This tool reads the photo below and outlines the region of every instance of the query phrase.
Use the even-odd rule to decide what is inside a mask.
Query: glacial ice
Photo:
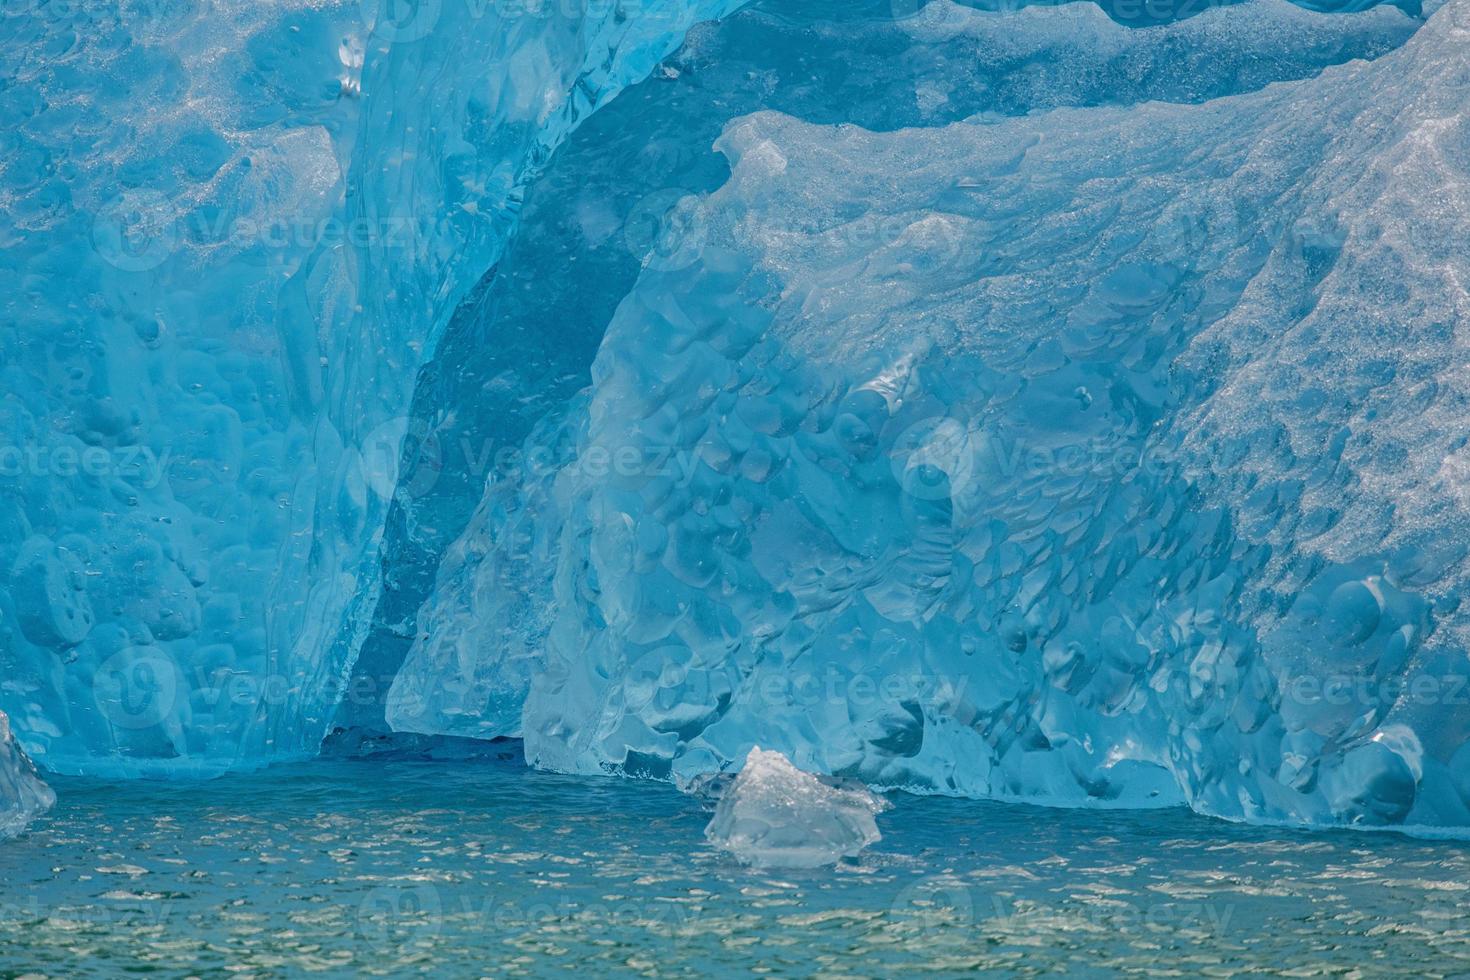
[[[936,0],[917,24],[853,5],[757,3],[717,24],[701,25],[658,77],[627,92],[564,145],[529,197],[515,254],[450,328],[440,366],[420,384],[418,426],[430,447],[399,498],[403,519],[389,524],[389,550],[397,558],[373,634],[364,648],[358,679],[370,687],[393,678],[382,719],[396,731],[476,737],[520,734],[520,707],[543,648],[553,605],[551,574],[560,522],[549,486],[568,456],[566,427],[533,434],[530,419],[578,418],[562,406],[590,381],[590,362],[617,302],[632,288],[650,236],[609,233],[607,227],[643,230],[659,209],[723,183],[727,170],[707,149],[727,120],[770,106],[808,121],[855,123],[875,131],[956,121],[980,112],[1014,115],[1060,105],[1128,104],[1155,99],[1189,102],[1315,73],[1328,64],[1381,54],[1403,43],[1416,23],[1393,7],[1349,16],[1324,16],[1275,0],[1214,9],[1167,28],[1129,30],[1090,4],[986,14]],[[506,449],[513,465],[491,467],[492,484],[470,518],[479,489],[465,479]],[[573,261],[580,272],[569,288],[561,272]],[[372,724],[361,711],[351,721]]]
[[[732,853],[743,863],[762,868],[815,868],[854,856],[881,838],[874,816],[888,807],[885,801],[862,789],[830,785],[814,775],[796,768],[783,754],[753,747],[731,785],[724,790],[705,835],[716,846]]]
[[[8,719],[0,712],[0,841],[22,832],[31,821],[54,805],[55,797],[53,792],[37,775],[33,765],[16,743],[11,734]]]
[[[513,225],[522,186],[563,136],[622,86],[646,74],[696,20],[725,11],[721,1],[600,4],[553,16],[494,4],[108,1],[30,4],[0,13],[0,119],[4,119],[0,277],[0,605],[0,702],[30,753],[48,769],[103,774],[205,774],[315,753],[336,708],[380,590],[382,532],[394,493],[414,378],[472,275],[495,263]]]
[[[0,701],[23,748],[47,770],[114,775],[198,775],[312,754],[332,725],[479,738],[521,735],[528,760],[550,769],[693,781],[747,764],[711,833],[797,851],[864,838],[845,807],[786,825],[767,807],[823,784],[791,767],[893,789],[1073,805],[1188,806],[1231,819],[1470,830],[1470,636],[1459,606],[1468,581],[1465,326],[1470,320],[1470,0],[1450,0],[1419,27],[1413,4],[1332,15],[1262,0],[1137,29],[1087,3],[988,12],[946,2],[743,6],[738,0],[612,2],[558,10],[485,4],[181,2],[57,5],[0,13],[0,242]],[[516,451],[488,473],[438,456],[453,433]],[[390,677],[386,698],[355,699],[356,680]],[[18,768],[32,810],[48,791]]]
[[[879,787],[1079,805],[1163,805],[1184,801],[1206,814],[1260,821],[1470,828],[1464,621],[1463,371],[1470,223],[1470,4],[1456,0],[1397,51],[1301,81],[1195,105],[1104,106],[881,133],[761,111],[730,124],[720,142],[732,172],[722,189],[691,205],[684,236],[650,262],[612,320],[594,366],[585,438],[556,483],[561,536],[545,668],[533,676],[522,720],[528,759],[553,769],[687,778],[728,768],[757,744]],[[674,461],[592,473],[588,460]]]

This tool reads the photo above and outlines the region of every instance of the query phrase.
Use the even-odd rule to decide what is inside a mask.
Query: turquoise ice
[[[1170,806],[1247,821],[1470,831],[1470,697],[1465,614],[1470,463],[1463,434],[1470,199],[1470,3],[1308,9],[1276,0],[1187,8],[928,3],[616,2],[556,6],[465,3],[281,5],[130,1],[3,13],[0,317],[0,709],[42,769],[92,775],[205,775],[316,755],[324,738],[521,738],[528,761],[555,771],[653,777],[691,788],[738,769],[757,745],[810,772],[915,792],[1084,806]]]
[[[1466,32],[1458,7],[1446,7],[1397,52],[1204,104],[1103,105],[884,132],[763,111],[731,121],[717,143],[731,170],[722,188],[674,204],[671,233],[616,310],[593,365],[584,433],[544,512],[561,535],[542,651],[519,722],[532,762],[562,771],[627,773],[686,781],[737,766],[754,744],[779,750],[805,769],[855,777],[879,787],[1079,805],[1188,805],[1237,820],[1464,827],[1466,704],[1458,598],[1464,591],[1461,402],[1456,353],[1465,297]],[[495,641],[455,649],[458,661],[514,690],[526,662]]]
[[[426,448],[404,481],[401,516],[387,531],[396,565],[356,677],[369,691],[392,685],[381,718],[397,730],[476,737],[519,734],[520,704],[550,624],[552,549],[561,525],[548,491],[582,416],[561,407],[574,401],[616,305],[632,286],[641,258],[654,247],[663,211],[724,180],[724,161],[709,149],[725,121],[770,104],[806,119],[853,122],[875,130],[951,122],[980,112],[1011,115],[1061,105],[1128,104],[1149,98],[1190,101],[1314,73],[1326,64],[1384,53],[1406,40],[1416,22],[1391,7],[1345,17],[1327,17],[1284,3],[1263,2],[1207,12],[1168,28],[1136,30],[1120,26],[1088,3],[995,16],[940,2],[925,6],[919,17],[895,19],[883,5],[757,5],[717,26],[705,25],[659,74],[604,110],[564,149],[533,189],[516,252],[457,314],[446,341],[450,347],[421,385],[414,426]],[[895,231],[888,218],[874,217],[856,230],[873,238]],[[374,714],[353,704],[343,713],[350,723],[373,722]],[[476,509],[481,487],[472,480],[489,466],[493,483]]]
[[[646,74],[697,19],[724,11],[718,3],[592,4],[575,16],[544,16],[497,4],[264,4],[231,0],[29,4],[0,14],[0,119],[5,120],[0,320],[0,567],[0,701],[32,755],[49,769],[97,774],[202,775],[315,754],[341,696],[380,589],[382,533],[393,496],[413,383],[471,277],[495,263],[514,224],[521,187],[567,131],[625,84]]]

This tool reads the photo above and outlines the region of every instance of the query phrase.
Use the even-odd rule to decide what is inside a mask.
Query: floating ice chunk
[[[705,835],[715,845],[732,853],[742,862],[759,867],[809,868],[823,866],[854,855],[881,838],[874,816],[888,807],[886,801],[864,789],[837,787],[795,767],[782,753],[753,747],[742,770],[721,799]]]
[[[0,712],[0,840],[19,834],[37,816],[49,809],[55,802],[54,793],[37,775],[33,765],[11,736],[7,717]]]

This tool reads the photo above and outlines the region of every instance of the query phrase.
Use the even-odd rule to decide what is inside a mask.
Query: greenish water
[[[0,976],[111,977],[122,975],[259,977],[380,975],[491,976],[887,976],[910,970],[931,976],[1072,974],[1470,976],[1470,851],[1462,844],[1353,833],[1310,834],[1233,826],[1176,810],[1145,812],[1064,811],[966,801],[901,797],[879,820],[885,839],[860,861],[834,869],[787,874],[747,871],[703,841],[708,814],[699,801],[660,784],[548,776],[508,762],[322,762],[197,784],[56,780],[59,806],[26,836],[0,846]]]

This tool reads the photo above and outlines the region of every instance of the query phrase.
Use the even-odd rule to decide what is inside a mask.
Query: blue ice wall
[[[35,4],[3,12],[3,240],[0,365],[0,568],[0,704],[39,763],[64,772],[202,774],[316,751],[379,588],[379,546],[415,376],[464,289],[496,261],[513,224],[520,187],[562,136],[620,87],[648,72],[695,20],[726,8],[678,2],[531,8],[486,4],[263,4],[182,0],[165,3]]]
[[[1080,805],[1189,805],[1225,817],[1298,823],[1394,825],[1463,832],[1466,827],[1465,548],[1463,330],[1467,321],[1470,17],[1460,2],[1443,7],[1400,50],[1292,82],[1198,104],[1098,105],[878,132],[763,110],[733,121],[719,141],[731,174],[719,191],[671,202],[664,236],[613,317],[593,367],[584,420],[554,430],[577,434],[572,458],[523,484],[530,514],[547,513],[557,552],[521,722],[529,759],[548,768],[690,779],[739,764],[753,744],[786,752],[801,768],[857,776],[877,786]],[[418,711],[433,729],[515,718],[501,697],[525,675],[524,636],[462,646],[435,628],[406,663],[474,680],[489,696]],[[429,606],[437,623],[452,619],[438,600],[464,594],[469,555],[493,570],[467,589],[484,608],[505,585],[498,549],[514,546],[494,536],[457,546]],[[484,515],[524,521],[502,495]]]
[[[587,440],[580,456],[682,459],[684,469],[566,470],[557,621],[525,709],[527,755],[552,768],[691,776],[737,762],[753,744],[782,749],[800,764],[893,787],[1064,802],[1188,802],[1205,812],[1257,820],[1466,826],[1462,759],[1470,707],[1452,695],[1466,659],[1457,598],[1464,593],[1460,340],[1465,318],[1466,185],[1470,30],[1458,5],[1445,8],[1399,51],[1301,82],[1195,106],[1107,107],[880,135],[762,112],[731,124],[719,145],[732,160],[732,180],[691,215],[687,233],[620,306],[594,368]],[[862,235],[876,215],[892,235]]]
[[[1470,4],[1323,13],[1268,0],[1141,19],[1117,4],[986,10],[951,3],[763,5],[713,28],[738,2],[477,5],[179,3],[37,6],[2,13],[0,296],[0,708],[43,768],[114,775],[199,775],[313,754],[329,728],[524,739],[528,759],[547,768],[695,781],[736,766],[757,743],[809,770],[858,777],[878,787],[1078,805],[1168,805],[1248,820],[1468,829],[1464,383]],[[447,434],[470,437],[478,463],[444,456]]]
[[[519,731],[519,706],[552,609],[549,589],[557,522],[534,512],[555,506],[544,491],[564,457],[563,436],[550,436],[572,395],[590,382],[590,366],[614,309],[631,288],[664,210],[683,197],[713,191],[729,177],[725,159],[710,148],[728,120],[767,106],[815,122],[856,124],[872,130],[941,125],[980,113],[1015,115],[1061,105],[1130,104],[1152,98],[1193,102],[1313,74],[1328,64],[1379,55],[1401,44],[1418,24],[1391,7],[1349,17],[1325,17],[1283,2],[1214,9],[1167,29],[1125,29],[1089,3],[993,16],[939,2],[902,17],[882,3],[757,3],[717,24],[701,25],[655,77],[626,92],[560,148],[546,174],[533,187],[509,257],[455,314],[440,355],[420,379],[413,425],[422,447],[404,477],[387,534],[391,563],[373,631],[366,644],[341,721],[347,727],[480,737]]]

